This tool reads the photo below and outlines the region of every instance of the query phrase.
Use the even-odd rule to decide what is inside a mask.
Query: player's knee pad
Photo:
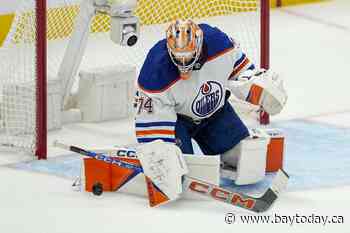
[[[239,185],[243,185],[256,183],[260,181],[265,177],[266,163],[267,146],[269,142],[269,136],[261,132],[255,130],[251,132],[251,136],[241,141],[238,145],[221,155],[221,160],[223,165],[221,169],[221,176],[227,178],[235,180],[235,183]]]

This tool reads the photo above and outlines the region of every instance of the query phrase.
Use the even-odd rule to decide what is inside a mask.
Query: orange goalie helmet
[[[181,20],[177,20],[171,24],[166,31],[167,45],[168,51],[172,61],[178,68],[181,74],[184,75],[188,74],[193,68],[195,64],[198,60],[200,56],[201,51],[203,42],[203,32],[200,27],[191,20],[187,20],[183,21]]]

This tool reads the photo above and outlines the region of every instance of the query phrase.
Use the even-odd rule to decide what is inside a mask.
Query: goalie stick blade
[[[269,209],[278,198],[281,192],[285,190],[288,183],[289,177],[289,175],[282,169],[280,169],[274,178],[270,187],[260,198],[257,198],[260,200],[261,204],[260,208],[257,209],[261,210],[258,212],[263,212]]]
[[[185,190],[189,190],[196,193],[209,197],[213,199],[227,203],[237,207],[240,207],[258,213],[263,212],[269,209],[277,199],[282,190],[286,187],[289,177],[283,170],[279,170],[270,188],[260,197],[256,198],[242,193],[229,191],[220,187],[192,177],[185,176],[183,185]]]
[[[281,192],[285,190],[288,183],[289,177],[289,176],[283,169],[279,169],[277,173],[272,182],[270,189],[278,196]]]

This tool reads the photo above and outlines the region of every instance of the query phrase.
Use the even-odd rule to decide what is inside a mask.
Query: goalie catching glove
[[[271,115],[275,115],[281,112],[287,100],[287,94],[284,88],[283,84],[283,80],[278,74],[273,72],[269,70],[262,69],[257,71],[251,71],[249,70],[241,74],[237,80],[230,83],[230,88],[233,93],[236,97],[240,99],[245,100],[253,104],[261,106],[265,111]]]
[[[175,145],[171,143],[164,142],[160,140],[157,140],[152,142],[140,145],[136,150],[138,158],[142,166],[144,173],[147,177],[151,179],[154,184],[162,192],[169,198],[169,201],[177,199],[182,192],[182,176],[188,173],[188,169],[183,157],[181,150]]]

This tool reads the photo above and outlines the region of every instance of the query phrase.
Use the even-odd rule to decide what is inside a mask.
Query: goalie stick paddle
[[[230,191],[213,184],[201,180],[196,178],[185,175],[183,179],[183,184],[184,190],[189,190],[198,194],[209,197],[209,198],[249,210],[257,213],[266,211],[273,205],[278,198],[281,192],[286,188],[289,177],[287,173],[281,169],[280,169],[274,178],[270,187],[266,190],[264,194],[259,197],[254,197],[243,193]],[[133,170],[138,173],[142,173],[143,171],[142,167],[137,165],[122,161],[116,158],[103,153],[98,153],[80,148],[76,146],[71,146],[55,141],[54,146],[96,159],[113,165]],[[117,148],[110,152],[116,155],[119,154],[119,149]],[[135,154],[135,150],[127,150]],[[123,149],[123,154],[125,153],[125,149]]]
[[[222,188],[216,185],[211,184],[193,177],[185,176],[183,185],[188,189],[199,194],[212,198],[216,200],[220,201],[258,213],[263,212],[268,210],[278,198],[280,194],[285,188],[287,184],[289,177],[287,173],[283,170],[279,170],[273,180],[272,184],[265,192],[261,197],[254,197],[243,193],[237,192],[233,192]]]

